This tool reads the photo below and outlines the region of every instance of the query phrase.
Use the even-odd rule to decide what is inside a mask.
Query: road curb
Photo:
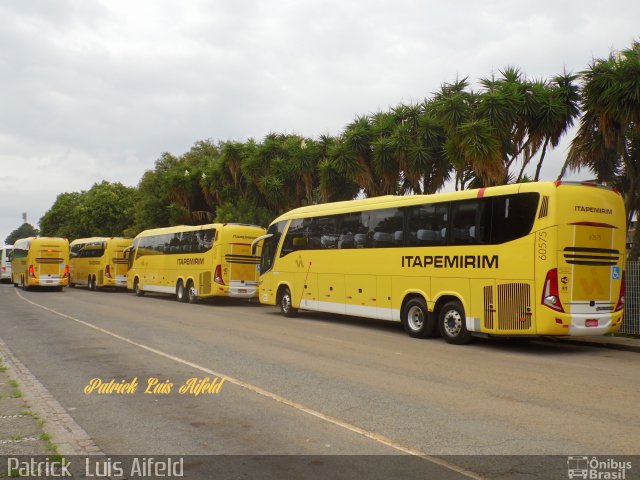
[[[57,445],[57,452],[62,455],[105,455],[84,430],[75,421],[60,404],[37,379],[13,354],[0,337],[0,356],[10,375],[18,381],[24,398],[29,404],[31,409],[46,422],[46,431],[51,435],[53,443]]]
[[[577,345],[587,346],[599,348],[604,348],[640,353],[640,339],[633,339],[625,337],[594,337],[593,339],[589,339],[589,337],[543,337],[544,340],[549,342],[566,343]]]

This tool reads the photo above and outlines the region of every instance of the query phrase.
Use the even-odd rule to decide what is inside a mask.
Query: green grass
[[[46,447],[49,451],[53,452],[57,452],[57,446],[53,443],[51,438],[49,434],[48,434],[44,432],[40,435],[40,439],[46,442]]]
[[[21,398],[23,395],[19,388],[19,384],[14,380],[10,380],[7,382],[10,387],[12,387],[11,398]]]

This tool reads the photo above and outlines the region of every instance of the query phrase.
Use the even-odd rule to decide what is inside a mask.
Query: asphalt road
[[[170,454],[372,455],[419,454],[445,458],[444,465],[432,464],[438,476],[459,475],[456,464],[478,472],[470,458],[445,456],[468,455],[544,455],[605,454],[630,455],[640,453],[640,417],[638,413],[640,356],[636,353],[540,341],[479,340],[468,346],[452,346],[439,339],[420,340],[408,337],[396,323],[306,312],[295,318],[283,318],[275,308],[233,301],[180,304],[166,296],[148,295],[139,299],[130,293],[66,289],[62,292],[36,291],[23,292],[6,285],[0,286],[0,338],[107,454]],[[135,394],[84,394],[92,378],[126,380],[137,378],[139,386]],[[190,378],[201,379],[217,375],[227,377],[218,394],[179,395],[178,388]],[[169,394],[144,394],[149,377],[175,384]]]

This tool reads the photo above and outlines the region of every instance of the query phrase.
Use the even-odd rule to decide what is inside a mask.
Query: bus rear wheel
[[[187,301],[187,296],[186,294],[184,285],[182,280],[179,280],[176,289],[176,297],[177,301],[183,303]]]
[[[284,287],[281,291],[278,299],[278,303],[280,307],[281,313],[286,317],[292,317],[296,315],[299,310],[292,306],[292,298],[290,290],[288,287]]]
[[[88,287],[90,291],[96,291],[97,289],[97,284],[95,276],[90,276],[92,277],[89,277]]]
[[[136,296],[140,297],[144,295],[144,292],[140,287],[138,278],[137,277],[134,281],[134,285],[133,289]]]
[[[407,301],[403,309],[401,318],[404,329],[411,337],[418,338],[423,338],[432,337],[436,330],[436,323],[433,318],[433,316],[429,313],[424,300],[419,297],[415,297]]]
[[[452,301],[445,304],[439,311],[439,327],[443,338],[449,343],[459,345],[468,344],[472,339],[471,334],[466,327],[466,319],[463,306],[457,301]]]
[[[187,281],[187,294],[188,302],[192,304],[198,302],[198,298],[196,290],[194,284],[192,280]]]

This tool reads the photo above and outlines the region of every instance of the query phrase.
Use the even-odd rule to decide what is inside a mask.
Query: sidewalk
[[[545,337],[545,341],[556,342],[569,343],[588,346],[614,349],[640,353],[640,338],[634,337],[634,338],[616,335],[606,335],[604,336],[570,337]]]
[[[32,409],[23,396],[21,386],[9,372],[9,368],[0,354],[0,455],[53,455],[57,453],[55,445],[51,443],[50,438],[46,432],[46,425]]]
[[[0,455],[103,455],[100,450],[84,430],[80,427],[60,404],[14,355],[0,337]]]

